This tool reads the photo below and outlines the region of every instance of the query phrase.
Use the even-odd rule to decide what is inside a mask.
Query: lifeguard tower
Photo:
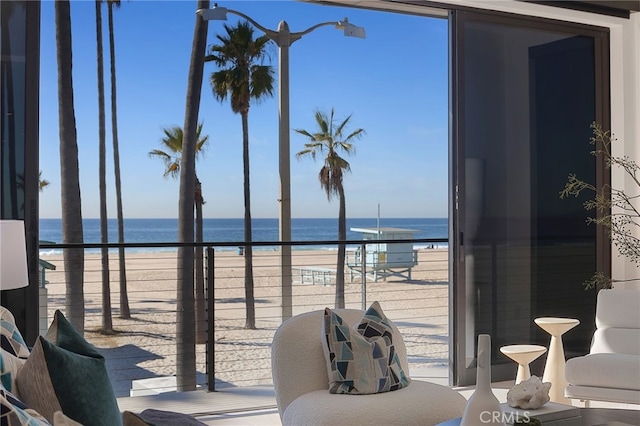
[[[403,242],[399,243],[381,243],[377,244],[371,243],[366,244],[366,252],[363,257],[362,248],[347,252],[347,265],[350,271],[350,279],[353,280],[353,275],[362,275],[363,259],[365,263],[365,273],[371,276],[375,282],[380,278],[386,279],[390,276],[396,276],[411,280],[411,269],[418,264],[417,250],[414,250],[412,242]],[[364,240],[410,240],[418,230],[389,227],[377,227],[373,228],[350,228],[354,232],[361,232]]]

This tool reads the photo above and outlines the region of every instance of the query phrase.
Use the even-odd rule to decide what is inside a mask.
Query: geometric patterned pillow
[[[18,373],[25,363],[26,360],[15,356],[4,349],[0,349],[0,382],[5,389],[13,393],[17,393],[15,381]]]
[[[0,307],[0,344],[1,348],[20,358],[26,359],[29,354],[29,349],[18,329],[15,324],[15,319],[9,310],[1,306]]]
[[[10,392],[3,388],[0,388],[0,408],[1,412],[0,419],[0,424],[3,426],[33,426],[50,425],[50,423],[43,417],[38,414],[35,410],[29,409],[18,399]]]
[[[378,302],[374,302],[364,315],[361,321],[353,328],[346,324],[343,319],[329,308],[325,308],[324,319],[324,336],[323,343],[324,353],[327,360],[329,379],[329,392],[339,394],[367,394],[378,393],[396,390],[408,386],[410,380],[401,367],[399,356],[395,350],[394,340],[401,339],[400,335],[394,335],[391,321],[384,314]]]

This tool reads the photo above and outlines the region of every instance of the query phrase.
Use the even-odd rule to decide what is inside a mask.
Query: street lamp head
[[[336,22],[336,29],[344,29],[344,35],[347,36],[365,39],[366,37],[366,33],[364,28],[352,24],[348,22],[348,18],[346,16],[344,20]]]
[[[224,7],[218,7],[217,4],[214,4],[214,8],[208,9],[198,9],[196,12],[197,15],[201,16],[202,19],[206,21],[213,20],[227,20],[228,9]]]

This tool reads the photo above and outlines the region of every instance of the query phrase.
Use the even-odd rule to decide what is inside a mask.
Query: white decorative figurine
[[[461,421],[459,426],[473,426],[486,425],[505,426],[504,415],[499,402],[493,393],[491,386],[491,344],[490,335],[481,333],[478,337],[477,352],[477,368],[476,389],[469,399],[465,407]]]
[[[531,376],[530,378],[516,385],[507,392],[507,402],[510,407],[525,409],[536,409],[550,401],[549,392],[551,386],[551,382],[542,382],[538,376]]]

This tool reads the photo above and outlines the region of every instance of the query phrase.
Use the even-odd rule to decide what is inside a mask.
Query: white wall
[[[611,29],[612,49],[611,55],[612,83],[612,130],[615,138],[621,143],[614,145],[613,154],[618,157],[627,156],[640,164],[640,13],[635,13],[630,20],[623,25],[617,26]],[[624,258],[614,253],[613,258],[613,278],[619,280],[637,280],[640,276],[640,270],[637,265],[629,262]],[[618,169],[613,169],[612,174],[612,187],[617,188],[625,188],[625,192],[630,195],[639,193],[637,185],[628,177]],[[640,287],[640,281],[632,281],[626,287]]]

